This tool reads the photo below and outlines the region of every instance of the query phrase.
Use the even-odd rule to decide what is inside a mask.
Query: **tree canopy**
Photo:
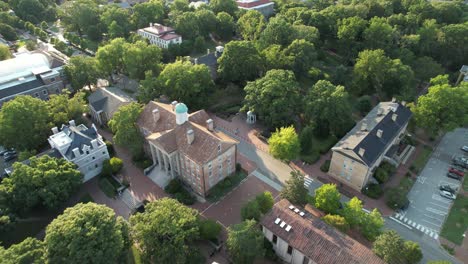
[[[222,80],[242,83],[246,81],[254,80],[259,74],[263,66],[263,62],[259,52],[255,47],[252,42],[246,41],[231,41],[225,46],[224,51],[220,58],[218,60],[218,71],[219,75]]]
[[[36,264],[41,264],[45,263],[45,250],[44,243],[36,238],[29,237],[24,240],[18,244],[15,244],[6,249],[0,246],[0,259],[2,259],[2,263],[7,264],[27,263]]]
[[[255,10],[249,10],[239,18],[237,22],[237,26],[240,33],[244,40],[253,41],[257,40],[265,27],[266,23],[264,16],[259,12]]]
[[[57,127],[62,126],[60,125],[65,124],[70,120],[74,120],[76,121],[81,119],[83,114],[87,111],[86,105],[85,92],[77,92],[70,99],[70,93],[71,92],[67,91],[61,94],[51,95],[50,99],[47,103],[50,115],[51,115],[52,121]]]
[[[113,138],[115,143],[119,145],[128,147],[131,151],[134,156],[138,155],[142,150],[142,138],[136,126],[136,122],[138,117],[142,110],[142,106],[137,103],[131,103],[120,107],[117,112],[115,112],[112,118],[108,123],[109,126],[114,134]]]
[[[274,157],[282,160],[289,161],[293,160],[298,157],[301,150],[301,148],[298,136],[293,125],[288,127],[282,127],[274,132],[268,140],[269,150],[270,154]]]
[[[253,263],[256,258],[264,256],[264,251],[263,240],[264,242],[263,234],[257,226],[255,220],[248,220],[228,228],[228,232],[227,247],[232,258],[235,263],[247,263],[245,264]]]
[[[8,46],[1,44],[0,45],[0,61],[5,60],[11,58],[11,54],[9,49]]]
[[[307,202],[308,191],[304,185],[305,176],[298,171],[292,171],[289,178],[286,183],[280,194],[282,198],[286,199],[290,202],[294,204],[301,205],[305,205]]]
[[[68,63],[65,67],[65,72],[67,76],[71,83],[72,88],[76,91],[81,90],[83,87],[97,84],[97,80],[100,75],[98,70],[96,58],[91,57],[79,56],[71,57]]]
[[[341,195],[334,184],[323,184],[323,185],[316,189],[315,192],[315,207],[327,213],[331,213],[332,214],[337,213],[337,212],[341,205],[340,201]]]
[[[415,264],[420,262],[422,258],[422,253],[420,248],[418,244],[414,242],[410,241],[404,241],[395,231],[391,230],[390,231],[386,231],[377,238],[373,245],[373,250],[375,254],[383,259],[387,263],[400,263]]]

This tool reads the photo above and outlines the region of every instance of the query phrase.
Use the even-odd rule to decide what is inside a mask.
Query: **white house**
[[[89,128],[82,124],[77,126],[74,120],[70,120],[68,125],[62,125],[60,132],[57,127],[52,128],[53,133],[48,140],[51,147],[52,148],[58,151],[63,158],[77,165],[79,171],[83,173],[85,182],[91,179],[97,175],[102,171],[102,165],[103,161],[110,158],[104,141],[101,135],[99,135],[94,123],[91,128]]]
[[[182,44],[182,36],[176,34],[174,29],[157,23],[150,23],[150,26],[142,29],[138,29],[137,34],[149,40],[150,43],[159,46],[157,47],[168,49],[169,45],[176,44]]]
[[[237,0],[236,2],[237,4],[239,9],[250,10],[255,10],[261,13],[265,16],[268,17],[274,14],[274,4],[275,3],[270,0]]]

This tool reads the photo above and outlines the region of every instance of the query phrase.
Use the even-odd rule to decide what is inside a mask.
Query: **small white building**
[[[76,126],[75,121],[71,120],[68,125],[62,125],[60,132],[57,127],[52,128],[53,133],[48,140],[51,147],[52,148],[58,151],[63,158],[77,165],[79,170],[84,176],[84,183],[97,175],[102,172],[102,165],[103,161],[110,158],[106,145],[101,135],[99,135],[94,123],[91,128],[89,128],[82,124]]]
[[[168,49],[169,45],[176,44],[182,44],[182,36],[176,34],[174,29],[157,23],[150,23],[150,26],[142,29],[138,29],[137,34],[149,40],[150,43],[159,46],[157,47]]]

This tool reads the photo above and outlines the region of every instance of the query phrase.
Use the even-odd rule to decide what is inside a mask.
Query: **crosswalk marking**
[[[309,176],[305,176],[304,179],[304,185],[305,187],[309,187],[313,181],[314,180],[308,177]]]
[[[438,235],[437,231],[433,230],[418,223],[407,218],[403,215],[399,213],[395,213],[394,216],[394,218],[412,227],[429,236],[434,239],[438,239],[439,235]]]

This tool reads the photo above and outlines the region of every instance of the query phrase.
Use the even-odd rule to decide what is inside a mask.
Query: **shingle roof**
[[[381,156],[386,148],[393,140],[404,126],[408,123],[412,115],[411,111],[400,103],[394,102],[381,102],[364,118],[333,147],[333,151],[339,151],[345,153],[351,151],[353,156],[357,156],[366,164],[370,166]],[[365,150],[363,157],[358,153],[361,148]],[[382,132],[382,136],[378,138],[377,133],[380,129]],[[393,121],[393,115],[396,114],[396,121]],[[363,125],[367,128],[363,131]]]
[[[91,141],[98,138],[99,136],[97,132],[94,128],[88,128],[84,125],[76,126],[67,126],[63,125],[61,131],[65,133],[69,137],[70,137],[72,141],[70,145],[66,151],[64,151],[64,155],[69,159],[75,158],[73,151],[73,149],[78,148],[81,154],[84,154],[82,150],[83,146],[86,145],[91,146]],[[100,141],[97,141],[98,145],[101,145]]]
[[[113,114],[117,111],[120,106],[127,104],[135,100],[127,95],[123,93],[120,89],[113,87],[107,87],[105,88],[101,88],[92,93],[88,98],[88,101],[95,111],[102,111],[108,114],[109,118],[112,118]]]
[[[157,145],[161,146],[166,152],[171,153],[177,150],[185,154],[194,161],[200,164],[204,164],[218,156],[218,153],[222,153],[238,142],[223,133],[218,131],[209,131],[206,127],[206,122],[209,118],[208,114],[203,110],[198,111],[189,115],[189,121],[181,125],[176,125],[176,116],[171,105],[152,101],[146,105],[137,121],[138,126],[149,132],[146,136],[147,139]],[[190,145],[187,140],[187,131],[191,129],[194,133],[194,141]],[[159,120],[154,123],[153,112],[154,108],[159,110]],[[222,148],[219,151],[218,146]]]
[[[385,262],[371,252],[372,251],[357,241],[328,225],[321,220],[312,215],[313,213],[306,208],[305,213],[304,218],[288,208],[292,204],[284,199],[274,205],[272,209],[262,218],[260,223],[294,248],[316,263],[325,264],[356,264],[360,263],[373,264],[382,264]],[[277,218],[287,223],[283,228],[278,224],[274,224]],[[286,231],[287,224],[291,226],[291,230]]]

